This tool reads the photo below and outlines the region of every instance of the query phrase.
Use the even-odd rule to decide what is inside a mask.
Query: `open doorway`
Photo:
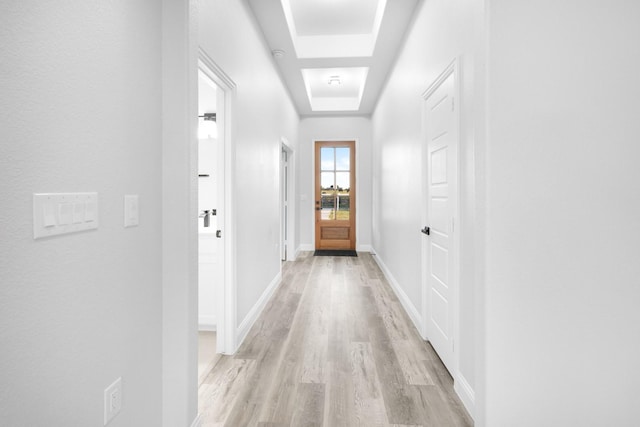
[[[236,349],[236,326],[235,321],[236,301],[233,248],[235,232],[232,208],[233,147],[231,138],[232,106],[235,84],[201,49],[198,64],[198,160],[191,169],[198,174],[197,187],[193,189],[198,199],[198,262],[199,266],[198,295],[198,315],[199,349],[198,372],[200,381],[215,364],[221,354],[233,354]]]
[[[281,226],[280,240],[281,258],[282,261],[291,261],[295,260],[294,234],[295,213],[294,192],[294,181],[293,177],[294,165],[294,153],[285,138],[282,138],[281,143],[280,178],[280,186]]]
[[[198,71],[198,218],[198,379],[200,384],[218,359],[217,331],[219,320],[218,285],[224,278],[224,250],[219,240],[220,230],[218,222],[223,210],[224,190],[224,176],[220,168],[221,142],[219,137],[218,120],[219,104],[225,100],[220,98],[221,90],[201,67]]]

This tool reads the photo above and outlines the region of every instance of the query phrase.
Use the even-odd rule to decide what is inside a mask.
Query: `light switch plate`
[[[38,239],[58,235],[78,232],[98,228],[98,193],[39,193],[33,194],[33,217],[34,239]]]
[[[139,199],[138,195],[124,195],[124,228],[138,226],[139,220]]]

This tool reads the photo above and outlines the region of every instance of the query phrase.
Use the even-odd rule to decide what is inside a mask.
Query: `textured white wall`
[[[237,240],[237,293],[238,303],[237,320],[240,324],[280,270],[280,256],[279,164],[281,145],[281,137],[285,137],[296,150],[299,118],[286,90],[279,77],[269,50],[246,3],[230,0],[220,0],[215,2],[199,1],[199,41],[202,48],[237,85],[232,139],[235,146],[235,188]]]
[[[489,117],[487,221],[487,424],[491,426],[634,426],[640,417],[640,370],[636,367],[640,356],[640,262],[640,208],[639,79],[640,3],[620,0],[604,3],[593,1],[548,1],[492,0],[490,8]]]
[[[373,116],[373,245],[378,255],[420,313],[421,309],[421,245],[422,235],[419,231],[422,226],[421,206],[422,192],[423,99],[421,95],[444,69],[457,57],[460,70],[461,112],[460,135],[460,229],[462,238],[460,268],[460,341],[456,345],[460,358],[460,373],[473,389],[476,385],[476,279],[474,248],[475,235],[477,231],[475,211],[476,202],[475,161],[477,123],[482,117],[474,111],[477,89],[475,67],[482,57],[477,51],[482,47],[478,41],[483,19],[483,2],[479,0],[457,0],[453,1],[433,0],[421,4],[394,69],[383,92]]]
[[[356,187],[357,191],[356,228],[356,244],[359,249],[368,249],[371,245],[371,217],[372,177],[371,173],[372,155],[371,120],[366,117],[308,117],[301,120],[299,133],[300,147],[300,153],[297,164],[299,178],[297,188],[298,215],[300,228],[299,237],[299,244],[303,247],[313,247],[315,240],[315,195],[313,186],[315,165],[314,160],[314,140],[357,140],[356,155]],[[301,196],[307,199],[302,201]]]
[[[118,377],[123,376],[123,409],[110,426],[161,425],[161,304],[161,154],[160,5],[154,1],[119,2],[87,1],[47,2],[26,0],[0,3],[0,122],[0,191],[2,195],[0,224],[0,417],[3,425],[68,425],[99,426],[103,424],[103,389]],[[68,192],[96,190],[99,194],[99,230],[34,241],[32,235],[32,192]],[[123,194],[140,194],[140,227],[123,229]]]

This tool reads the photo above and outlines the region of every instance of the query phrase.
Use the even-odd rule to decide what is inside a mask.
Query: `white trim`
[[[296,206],[296,190],[295,167],[296,157],[294,149],[285,137],[280,137],[281,150],[285,150],[287,153],[287,196],[288,204],[287,233],[286,256],[286,261],[295,261],[297,254],[294,244],[296,238],[295,227],[297,215]],[[280,206],[282,207],[283,203],[283,195],[280,193]],[[281,171],[281,184],[282,184],[282,157],[281,159],[280,169]],[[282,217],[279,222],[282,226]],[[282,191],[282,185],[280,186],[280,191]],[[280,209],[280,213],[282,216],[282,209]],[[282,239],[282,229],[280,233]]]
[[[206,52],[202,47],[198,47],[198,58],[199,62],[201,62],[215,75],[214,80],[219,80],[215,83],[220,85],[225,86],[230,89],[235,90],[237,86],[233,80],[224,72]]]
[[[300,252],[307,251],[314,251],[314,244],[312,243],[310,244],[300,244],[297,250],[296,251],[296,256],[299,256]]]
[[[217,315],[200,315],[198,323],[198,331],[216,331],[217,327]]]
[[[372,253],[373,251],[371,245],[357,245],[356,250],[358,252],[367,252]]]
[[[162,194],[162,211],[158,213],[162,222],[162,276],[162,380],[162,407],[161,411],[162,427],[183,426],[193,415],[192,407],[197,406],[197,322],[198,318],[197,295],[198,256],[197,237],[197,199],[193,190],[197,184],[197,172],[193,166],[197,157],[197,59],[197,0],[162,0],[162,62],[157,64],[162,70],[162,116],[158,124],[162,131],[162,182],[158,183]]]
[[[427,184],[428,162],[428,143],[425,137],[426,124],[425,119],[426,100],[438,89],[447,78],[454,76],[454,109],[456,137],[455,144],[451,150],[455,156],[455,176],[451,186],[453,193],[451,199],[453,203],[452,210],[452,218],[455,224],[455,229],[452,234],[453,276],[451,280],[451,287],[452,291],[451,304],[453,312],[452,339],[454,343],[460,342],[459,324],[460,314],[459,294],[461,226],[459,219],[460,215],[460,148],[461,139],[460,124],[460,84],[459,59],[455,57],[452,61],[422,94],[423,111],[422,116],[422,186],[422,219],[424,227],[429,224],[429,216],[428,205],[429,189]],[[426,269],[426,260],[429,255],[428,248],[428,241],[423,238],[421,260],[422,276],[421,280],[422,292],[422,317],[423,321],[420,329],[424,337],[428,340],[429,330],[429,286],[428,273]],[[457,372],[459,368],[459,351],[453,347],[451,356],[453,360],[448,362],[454,366],[447,366],[450,372]]]
[[[220,221],[219,225],[222,231],[223,259],[223,279],[219,281],[219,285],[217,289],[218,303],[217,353],[234,354],[236,347],[236,335],[235,331],[237,306],[236,283],[236,255],[235,251],[236,231],[234,218],[235,214],[234,198],[235,194],[235,162],[235,147],[233,143],[233,131],[234,122],[233,118],[236,84],[208,55],[200,46],[198,52],[198,67],[212,80],[217,84],[224,97],[224,108],[218,111],[219,138],[223,141],[221,148],[222,153],[219,168],[223,170],[224,176],[224,201],[220,204],[224,207],[220,212]],[[197,175],[197,169],[193,174]]]
[[[419,310],[414,305],[393,276],[380,257],[375,254],[375,250],[372,247],[372,252],[373,258],[382,271],[394,292],[400,301],[403,308],[410,318],[416,328],[420,331],[420,327],[423,323]],[[454,380],[454,389],[472,418],[474,418],[475,404],[475,392],[461,372],[457,371]],[[422,338],[427,339],[424,335]],[[455,363],[458,363],[457,358]]]
[[[420,326],[422,323],[422,317],[420,312],[406,294],[395,278],[379,256],[375,255],[375,249],[373,252],[373,258],[382,271],[402,305],[405,311],[411,319],[415,327],[420,331]]]
[[[456,377],[454,381],[454,389],[456,393],[460,398],[470,415],[472,419],[474,419],[475,405],[475,393],[473,389],[468,382],[462,373],[458,371]]]
[[[198,414],[196,418],[194,420],[191,425],[191,427],[201,427],[202,423],[202,414]]]
[[[236,338],[237,347],[235,348],[233,352],[241,345],[250,330],[260,315],[278,287],[280,285],[282,277],[281,272],[279,272],[270,283],[256,303],[251,309],[247,315],[240,324],[237,329]]]

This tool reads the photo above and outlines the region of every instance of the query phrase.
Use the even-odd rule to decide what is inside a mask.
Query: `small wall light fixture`
[[[199,124],[198,131],[198,139],[204,139],[217,138],[217,130],[216,113],[205,113],[197,117],[205,119]]]
[[[216,113],[205,113],[202,115],[197,117],[202,118],[204,118],[205,121],[211,121],[216,122]]]

